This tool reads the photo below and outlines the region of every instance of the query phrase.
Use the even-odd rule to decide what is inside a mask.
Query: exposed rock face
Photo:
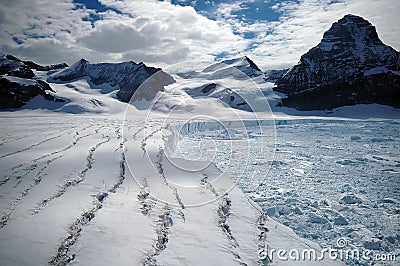
[[[54,92],[50,86],[45,82],[41,80],[27,80],[22,78],[10,77],[0,77],[0,109],[20,108],[22,107],[35,97],[40,95],[45,99],[49,101],[60,102],[64,102],[64,100],[56,98],[52,95],[48,93],[49,91]]]
[[[163,91],[165,86],[176,82],[173,78],[158,68],[149,67],[142,63],[127,62],[119,63],[108,63],[90,64],[86,59],[81,59],[70,67],[52,75],[49,81],[67,82],[82,78],[87,77],[94,87],[107,84],[118,89],[117,95],[122,102],[129,102],[139,86],[146,82],[145,86],[140,96],[141,97],[134,97],[138,99],[144,98],[147,100],[151,100],[158,91]]]
[[[19,60],[11,60],[6,57],[8,56],[1,58],[0,59],[0,75],[6,75],[18,77],[22,78],[26,78],[30,79],[34,77],[35,76],[33,72],[29,67]]]
[[[293,107],[299,110],[313,110],[332,109],[337,107],[349,105],[377,103],[400,108],[400,63],[399,52],[381,42],[378,36],[374,26],[362,18],[354,15],[347,15],[332,25],[324,35],[320,43],[301,57],[300,62],[279,79],[274,90],[285,93],[288,97],[282,101],[284,106]]]
[[[48,92],[54,92],[50,86],[45,81],[34,79],[35,75],[32,69],[40,71],[47,71],[67,66],[63,64],[48,66],[42,66],[30,61],[23,61],[11,55],[6,55],[0,59],[0,109],[21,108],[36,96],[40,96],[49,101],[64,102],[64,99],[58,99]]]

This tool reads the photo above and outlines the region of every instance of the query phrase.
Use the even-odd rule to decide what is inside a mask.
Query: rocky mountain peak
[[[240,79],[246,79],[256,77],[261,75],[264,73],[260,69],[251,59],[246,56],[237,58],[227,59],[216,63],[211,65],[204,69],[199,73],[196,74],[197,77],[200,77],[210,79],[210,80],[230,77],[234,77]]]
[[[248,63],[250,67],[251,68],[257,71],[261,71],[261,70],[251,59],[246,56],[244,58]]]
[[[300,62],[277,81],[275,90],[285,93],[289,97],[283,101],[283,105],[303,110],[324,109],[331,109],[336,107],[361,103],[377,103],[400,106],[399,94],[400,86],[398,82],[400,75],[399,52],[384,44],[379,38],[374,26],[366,20],[358,16],[352,15],[347,15],[333,24],[329,30],[325,32],[320,43],[301,56]]]
[[[370,41],[381,44],[382,43],[378,37],[375,27],[368,21],[356,15],[348,14],[338,21],[334,23],[329,30],[324,33],[323,40],[328,40],[333,39],[344,42],[349,42],[356,41],[357,39],[365,41]]]
[[[84,67],[89,64],[89,61],[83,58],[81,58],[81,59],[74,63],[71,67],[71,68],[74,67]]]
[[[369,22],[361,17],[349,14],[333,24],[329,30],[324,33],[323,38],[318,46],[314,49],[316,53],[321,53],[328,56],[345,54],[353,56],[361,63],[376,64],[388,63],[395,64],[397,59],[396,51],[390,47],[385,45],[379,38],[375,27]],[[367,61],[373,59],[372,63]]]

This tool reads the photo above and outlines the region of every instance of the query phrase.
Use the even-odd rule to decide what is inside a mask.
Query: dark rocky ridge
[[[299,110],[318,110],[331,109],[342,106],[375,103],[393,106],[400,109],[400,63],[399,52],[381,42],[378,36],[374,26],[362,18],[354,15],[347,15],[333,25],[324,35],[320,43],[302,56],[299,63],[277,80],[274,90],[285,93],[288,97],[281,101],[284,106],[293,107]]]
[[[62,64],[47,66],[42,66],[30,61],[23,61],[11,55],[6,55],[0,59],[0,109],[20,108],[27,104],[29,101],[37,96],[41,96],[46,100],[56,102],[64,102],[64,100],[57,98],[49,92],[56,93],[50,86],[49,84],[41,80],[35,79],[35,75],[32,69],[40,71],[47,71],[65,67],[66,63]]]
[[[68,64],[64,63],[49,65],[43,66],[31,61],[24,61],[17,58],[12,55],[6,55],[6,57],[5,58],[10,60],[17,61],[22,63],[31,69],[34,69],[38,71],[47,71],[59,69],[63,68],[68,67]]]
[[[23,63],[22,61],[9,59],[6,56],[0,59],[0,75],[6,75],[18,77],[31,79],[35,76],[33,72],[30,68],[30,67]]]
[[[18,82],[14,82],[7,79],[8,78],[0,77],[0,109],[20,108],[26,104],[32,99],[37,96],[41,96],[45,99],[49,101],[56,102],[64,102],[64,100],[57,98],[47,92],[54,92],[50,86],[44,81],[40,80],[36,80],[31,84],[22,84]]]

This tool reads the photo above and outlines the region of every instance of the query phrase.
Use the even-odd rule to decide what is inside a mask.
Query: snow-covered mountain
[[[216,99],[221,105],[245,111],[252,111],[252,107],[248,103],[248,96],[254,93],[254,89],[258,87],[259,83],[265,83],[264,79],[264,74],[256,64],[246,56],[226,60],[212,64],[199,71],[194,71],[177,73],[177,78],[180,79],[177,86],[183,91],[196,100],[203,99]]]
[[[11,55],[7,55],[0,58],[0,109],[19,108],[25,105],[34,98],[38,97],[50,102],[64,102],[64,100],[54,96],[55,91],[51,88],[49,84],[42,80],[38,79],[33,70],[40,71],[47,71],[65,67],[68,65],[62,64],[47,66],[42,66],[30,61],[23,61]]]
[[[349,105],[377,103],[396,107],[400,107],[400,61],[399,52],[384,44],[379,38],[374,26],[361,17],[353,15],[347,15],[332,25],[324,35],[320,43],[302,56],[299,63],[277,81],[275,90],[284,93],[289,97],[282,101],[284,106],[293,107],[299,110],[314,110],[331,109],[337,107]]]
[[[124,102],[129,102],[129,101],[139,86],[146,81],[150,83],[147,89],[153,90],[147,92],[148,94],[142,96],[148,100],[152,99],[158,91],[164,91],[164,86],[174,83],[174,79],[159,68],[149,67],[142,63],[129,62],[117,63],[107,63],[91,64],[86,60],[82,58],[70,67],[51,75],[48,80],[52,82],[68,82],[87,77],[88,81],[92,88],[108,88],[108,90],[118,90],[117,97]],[[151,80],[147,79],[155,74],[157,72],[156,78]]]
[[[177,74],[183,78],[205,78],[210,80],[231,77],[229,78],[246,79],[251,78],[263,75],[263,73],[260,69],[251,59],[246,56],[237,58],[225,60],[211,65],[205,68],[199,72],[194,71],[186,73]]]

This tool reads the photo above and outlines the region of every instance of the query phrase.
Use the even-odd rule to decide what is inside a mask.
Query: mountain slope
[[[165,86],[175,82],[173,78],[158,68],[149,67],[142,63],[137,64],[131,61],[130,62],[116,63],[108,63],[90,64],[86,59],[81,59],[70,67],[54,74],[50,76],[49,81],[54,82],[67,82],[86,77],[90,83],[91,87],[96,88],[101,88],[107,85],[113,87],[111,90],[117,90],[118,88],[117,97],[124,102],[129,102],[134,93],[136,92],[137,88],[147,80],[146,89],[151,90],[148,95],[142,96],[148,100],[153,98],[158,91],[163,91]],[[157,73],[154,80],[149,80],[147,79]]]
[[[399,52],[381,42],[377,34],[374,26],[362,18],[354,15],[347,15],[332,25],[324,35],[320,43],[301,57],[300,62],[278,80],[274,90],[285,93],[288,97],[282,101],[284,106],[293,107],[299,110],[313,110],[332,109],[337,107],[349,105],[377,103],[400,108],[400,63]]]
[[[241,94],[236,92],[231,88],[219,83],[208,83],[199,87],[185,89],[184,91],[194,98],[209,97],[215,98],[229,106],[233,108],[247,111],[251,111],[251,110],[246,102],[240,95]]]

